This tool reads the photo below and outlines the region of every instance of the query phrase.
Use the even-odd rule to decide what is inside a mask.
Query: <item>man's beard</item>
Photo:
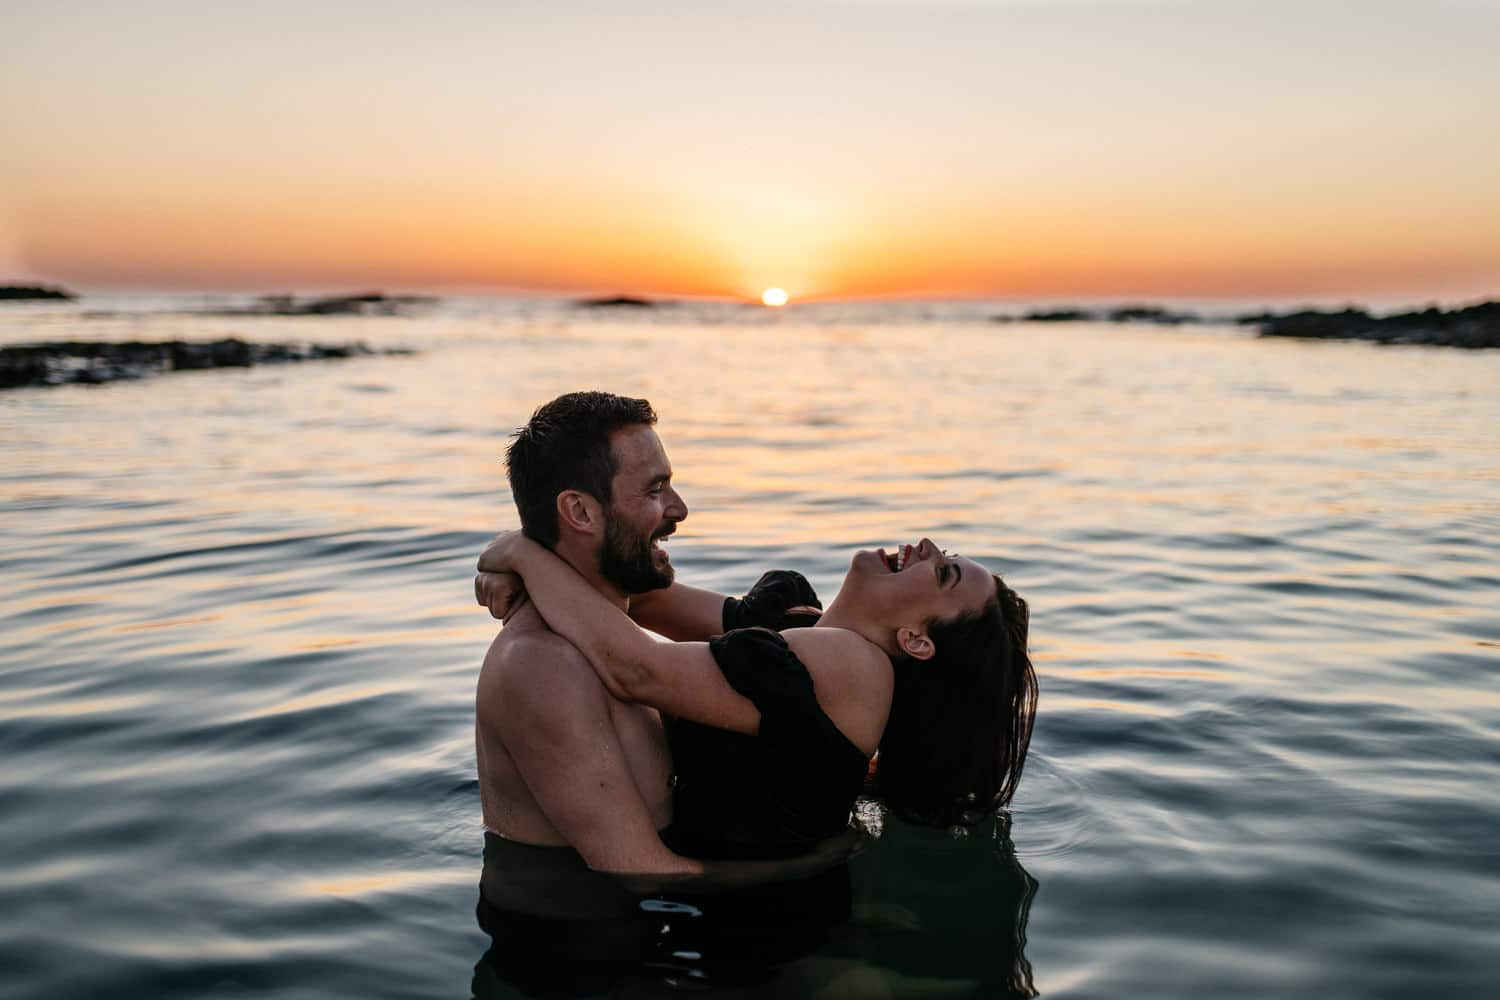
[[[661,569],[655,565],[650,545],[652,539],[630,534],[623,523],[607,511],[605,521],[605,536],[598,555],[601,575],[627,595],[638,594],[670,586],[674,578],[674,569],[669,563]]]

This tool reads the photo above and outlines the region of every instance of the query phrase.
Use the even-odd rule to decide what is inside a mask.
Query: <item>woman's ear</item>
[[[907,626],[903,626],[897,629],[896,640],[899,649],[907,656],[916,660],[929,660],[935,653],[935,646],[925,630],[919,630]]]
[[[560,523],[581,534],[594,534],[604,531],[603,511],[601,506],[595,498],[588,494],[577,490],[564,490],[557,495],[556,505]]]

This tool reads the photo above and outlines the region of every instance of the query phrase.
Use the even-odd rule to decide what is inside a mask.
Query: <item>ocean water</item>
[[[996,568],[1029,600],[1042,697],[1029,766],[1009,817],[962,838],[886,821],[881,838],[849,866],[850,909],[787,948],[752,948],[792,914],[775,907],[714,937],[685,909],[661,918],[692,944],[632,964],[588,995],[1182,997],[1492,997],[1500,993],[1500,352],[1258,340],[1237,329],[992,324],[978,305],[759,310],[702,306],[641,313],[583,312],[555,302],[456,300],[412,318],[218,319],[172,314],[190,301],[137,299],[0,310],[0,341],[244,336],[411,346],[416,355],[170,375],[147,381],[0,393],[0,994],[11,997],[564,995],[595,944],[562,928],[555,949],[481,931],[475,915],[482,842],[471,736],[476,667],[497,626],[471,600],[471,564],[489,535],[514,523],[501,460],[507,432],[555,393],[591,386],[651,398],[690,513],[671,547],[681,580],[738,592],[768,566],[795,566],[831,597],[852,549],[930,537]]]

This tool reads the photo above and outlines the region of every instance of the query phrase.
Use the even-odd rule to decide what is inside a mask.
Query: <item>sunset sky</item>
[[[1456,301],[1500,293],[1500,2],[1485,0],[1225,0],[806,0],[800,3],[337,3],[7,2],[0,11],[0,280],[44,280],[89,290],[594,292],[757,297],[765,286],[784,286],[794,299],[896,296],[1333,298]]]

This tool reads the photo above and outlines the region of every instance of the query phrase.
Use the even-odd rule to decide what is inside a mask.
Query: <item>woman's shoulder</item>
[[[876,647],[857,633],[844,628],[824,626],[789,629],[779,633],[791,649],[806,662],[808,655],[818,659],[830,658],[855,661],[854,666],[869,669],[889,666],[889,659]]]
[[[889,712],[894,683],[894,674],[888,657],[864,638],[848,630],[830,627],[815,627],[788,630],[782,634],[791,650],[806,667],[812,678],[818,702],[828,716],[847,737],[867,755],[872,754],[877,746]]]

